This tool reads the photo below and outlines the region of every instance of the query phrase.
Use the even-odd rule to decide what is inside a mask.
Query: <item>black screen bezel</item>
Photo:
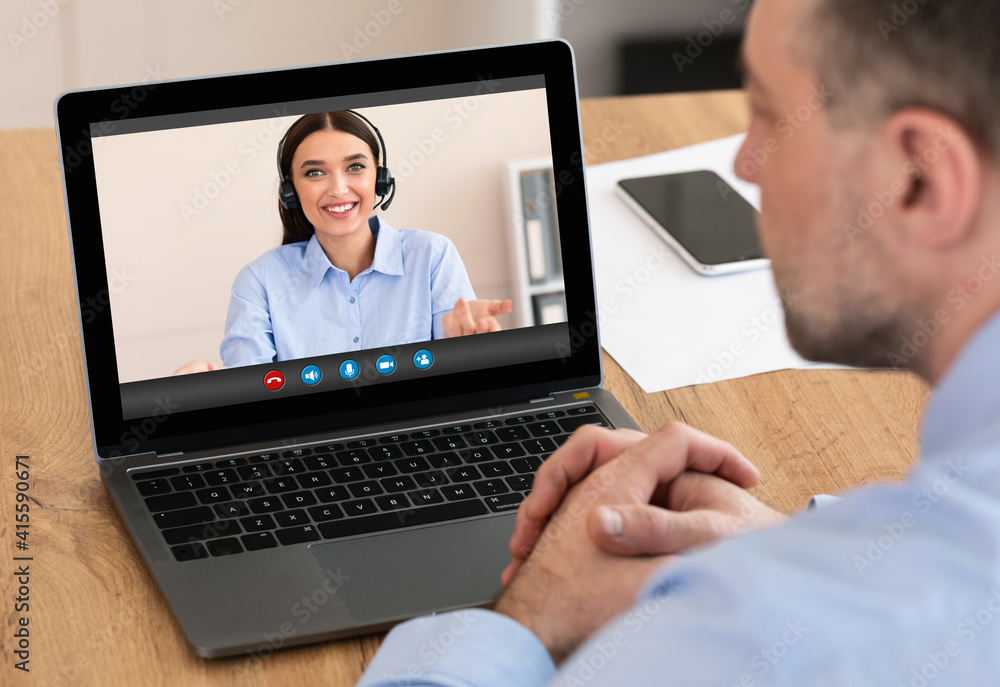
[[[83,313],[89,297],[109,290],[90,137],[91,123],[180,114],[188,112],[284,103],[315,98],[316,83],[374,84],[358,94],[538,75],[544,76],[557,200],[556,206],[567,295],[567,316],[572,345],[571,354],[548,360],[437,377],[431,382],[401,382],[369,386],[362,395],[346,390],[175,413],[165,422],[154,417],[144,425],[142,418],[123,420],[110,307],[89,311],[90,321],[80,320],[95,446],[99,456],[189,450],[315,433],[347,427],[543,397],[556,392],[600,385],[601,359],[595,316],[594,281],[575,70],[570,44],[559,40],[400,57],[68,92],[56,101],[56,119],[71,245],[76,273],[77,300]],[[344,405],[345,394],[352,396],[351,411],[322,411]],[[141,88],[142,100],[127,96]],[[150,427],[152,432],[135,431],[137,427]]]

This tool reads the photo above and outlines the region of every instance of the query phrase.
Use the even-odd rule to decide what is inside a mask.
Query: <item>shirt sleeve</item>
[[[239,272],[232,287],[225,332],[220,348],[220,356],[226,368],[272,362],[276,360],[276,352],[266,290],[258,277],[248,265]]]
[[[509,617],[482,609],[468,609],[419,618],[397,625],[387,636],[359,682],[357,687],[385,687],[403,685],[415,687],[497,687],[516,685],[520,687],[539,687],[548,683],[555,674],[555,667],[546,649],[530,631]]]
[[[439,258],[435,260],[431,270],[432,332],[433,339],[443,339],[443,317],[454,309],[455,303],[461,298],[474,301],[476,297],[463,262],[454,244],[444,236],[444,246]]]

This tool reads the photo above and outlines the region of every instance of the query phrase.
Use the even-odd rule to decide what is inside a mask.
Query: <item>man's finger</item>
[[[470,303],[474,318],[479,318],[504,314],[511,312],[513,307],[513,301],[509,299],[505,300],[475,300]]]
[[[532,492],[518,508],[515,528],[510,547],[511,555],[516,559],[524,559],[529,554],[548,518],[556,511],[569,489],[588,475],[591,471],[615,457],[627,448],[647,437],[644,433],[628,429],[611,430],[588,425],[582,427],[539,468],[532,485]]]
[[[718,511],[705,509],[685,512],[678,512],[647,504],[624,504],[613,506],[599,506],[591,512],[588,521],[588,530],[594,542],[608,552],[623,555],[649,555],[674,554],[702,544],[713,542],[736,531],[739,525],[732,515]]]

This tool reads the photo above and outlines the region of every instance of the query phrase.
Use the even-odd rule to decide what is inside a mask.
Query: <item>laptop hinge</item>
[[[547,397],[535,399],[530,400],[529,403],[533,403],[531,404],[537,403],[555,401],[554,397],[550,396],[548,397]]]

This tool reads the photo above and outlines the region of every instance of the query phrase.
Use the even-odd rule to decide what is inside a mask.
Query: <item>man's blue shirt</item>
[[[233,367],[383,347],[443,338],[442,320],[460,298],[476,299],[462,260],[452,242],[442,235],[413,229],[395,230],[379,217],[371,217],[368,225],[377,239],[373,264],[350,280],[347,273],[332,265],[316,238],[275,248],[242,269],[234,281],[224,337],[219,350],[224,366]]]
[[[396,627],[387,637],[359,685],[463,686],[540,685],[731,687],[830,685],[916,687],[993,685],[1000,683],[1000,373],[1000,314],[996,316],[969,341],[936,390],[924,416],[921,460],[903,484],[859,489],[834,504],[801,515],[782,526],[733,538],[666,566],[652,576],[633,607],[599,631],[556,670],[542,644],[523,626],[487,610],[468,611],[463,632],[455,632],[456,612],[415,619]],[[430,639],[446,634],[451,640],[445,650],[431,653],[421,650]]]

